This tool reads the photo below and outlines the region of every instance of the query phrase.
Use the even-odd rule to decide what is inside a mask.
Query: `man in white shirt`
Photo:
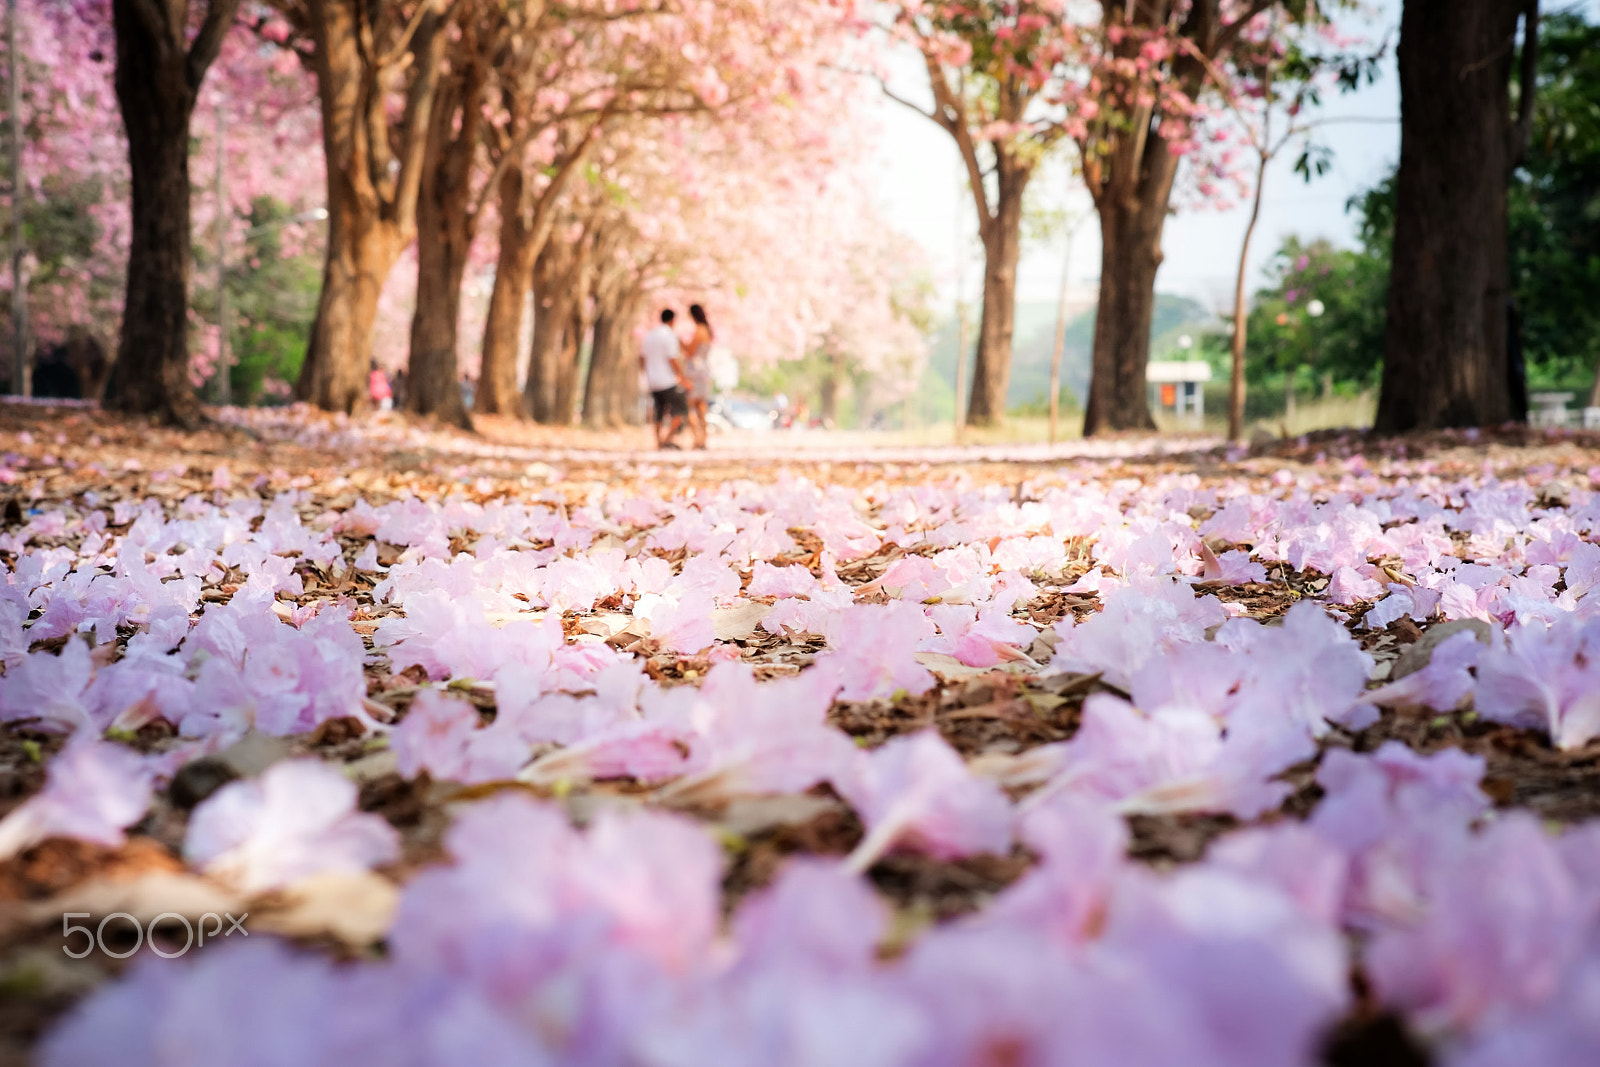
[[[656,437],[659,449],[678,448],[672,439],[681,428],[687,416],[687,395],[680,340],[671,324],[676,316],[672,309],[664,309],[660,316],[660,323],[646,334],[641,345],[640,359],[653,400]]]

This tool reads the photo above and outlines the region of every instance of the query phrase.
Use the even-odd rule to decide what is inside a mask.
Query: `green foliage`
[[[1600,361],[1600,171],[1600,28],[1569,12],[1548,15],[1542,23],[1537,95],[1528,155],[1508,190],[1512,284],[1523,322],[1523,348],[1531,388],[1585,389]],[[1258,292],[1249,322],[1247,376],[1257,392],[1282,391],[1284,373],[1293,367],[1303,388],[1330,373],[1339,389],[1364,388],[1376,383],[1381,364],[1388,269],[1395,223],[1395,179],[1393,173],[1346,205],[1359,216],[1360,250],[1340,250],[1323,241],[1286,240],[1269,269],[1269,285]],[[1326,313],[1315,321],[1304,312],[1313,297],[1324,302]]]
[[[230,248],[227,283],[232,325],[229,338],[233,361],[230,383],[235,404],[253,404],[269,398],[262,390],[269,378],[291,383],[297,378],[304,359],[320,285],[320,253],[316,247],[285,249],[285,221],[292,217],[288,205],[264,196],[253,203],[249,220],[252,228],[242,247]],[[215,321],[215,291],[204,282],[214,276],[214,249],[197,248],[197,262],[210,264],[196,274],[197,281],[192,298],[196,312],[206,321]]]
[[[101,201],[103,194],[102,183],[94,178],[80,179],[62,175],[51,175],[45,182],[41,197],[26,199],[23,206],[25,240],[29,251],[39,264],[34,275],[36,284],[48,282],[61,272],[95,255],[101,238],[102,226],[92,211]]]
[[[1514,181],[1510,201],[1513,288],[1523,319],[1524,354],[1534,388],[1586,386],[1600,360],[1600,203],[1600,27],[1573,13],[1548,14],[1541,26],[1539,68],[1533,127],[1527,156]]]
[[[1247,380],[1253,385],[1264,385],[1265,379],[1292,371],[1315,376],[1332,375],[1335,380],[1363,387],[1376,384],[1381,364],[1388,269],[1387,244],[1381,246],[1383,254],[1337,248],[1324,239],[1307,244],[1293,236],[1286,239],[1268,269],[1272,284],[1258,292],[1248,320],[1247,345]],[[1320,317],[1309,314],[1313,301],[1320,301],[1323,311]]]

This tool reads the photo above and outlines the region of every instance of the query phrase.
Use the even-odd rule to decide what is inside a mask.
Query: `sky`
[[[1285,236],[1326,237],[1346,246],[1355,244],[1355,219],[1344,210],[1347,201],[1381,179],[1398,160],[1398,84],[1391,49],[1377,82],[1351,94],[1325,93],[1320,116],[1342,120],[1318,130],[1318,140],[1334,150],[1331,169],[1308,185],[1292,171],[1296,152],[1285,149],[1269,168],[1261,215],[1253,241],[1248,266],[1252,290],[1262,282],[1262,271]],[[981,251],[976,242],[971,199],[951,137],[930,120],[879,96],[873,103],[882,133],[876,168],[880,203],[892,224],[924,245],[945,299],[952,299],[958,227],[964,238],[968,266],[964,285],[968,299],[975,297],[981,275]],[[1234,280],[1249,209],[1248,202],[1228,208],[1195,208],[1168,218],[1163,240],[1164,261],[1157,279],[1157,291],[1193,297],[1211,310],[1231,309]],[[1050,196],[1088,214],[1071,247],[1070,279],[1083,300],[1099,274],[1100,237],[1086,193],[1062,165],[1035,180],[1055,184]],[[1018,280],[1018,301],[1055,301],[1060,282],[1066,238],[1060,236],[1046,245],[1026,248]],[[1370,2],[1372,18],[1341,18],[1343,28],[1373,42],[1398,39],[1400,0]],[[929,96],[919,64],[910,55],[891,68],[891,87],[901,95],[925,102]]]

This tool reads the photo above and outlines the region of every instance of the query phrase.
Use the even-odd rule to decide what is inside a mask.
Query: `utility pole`
[[[1061,361],[1063,356],[1069,289],[1070,267],[1073,245],[1076,232],[1084,219],[1081,215],[1069,225],[1062,271],[1057,315],[1050,370],[1048,443],[1053,445],[1057,440]]]
[[[20,91],[17,34],[17,0],[7,0],[8,98],[10,144],[12,312],[15,361],[13,386],[22,396],[31,397],[33,393],[33,363],[29,346],[27,284],[23,270],[25,251],[22,211],[23,190],[22,157],[22,125],[20,119]]]
[[[214,193],[216,204],[216,254],[217,270],[216,287],[218,338],[217,362],[213,379],[213,399],[218,406],[231,404],[231,378],[229,372],[229,316],[226,267],[228,207],[225,179],[225,153],[226,113],[223,99],[219,95],[217,107],[216,155],[214,183]]]

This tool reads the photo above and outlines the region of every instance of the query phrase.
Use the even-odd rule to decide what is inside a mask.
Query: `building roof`
[[[1194,382],[1209,382],[1213,376],[1209,363],[1202,361],[1152,361],[1147,364],[1146,378],[1148,383],[1156,384]]]

